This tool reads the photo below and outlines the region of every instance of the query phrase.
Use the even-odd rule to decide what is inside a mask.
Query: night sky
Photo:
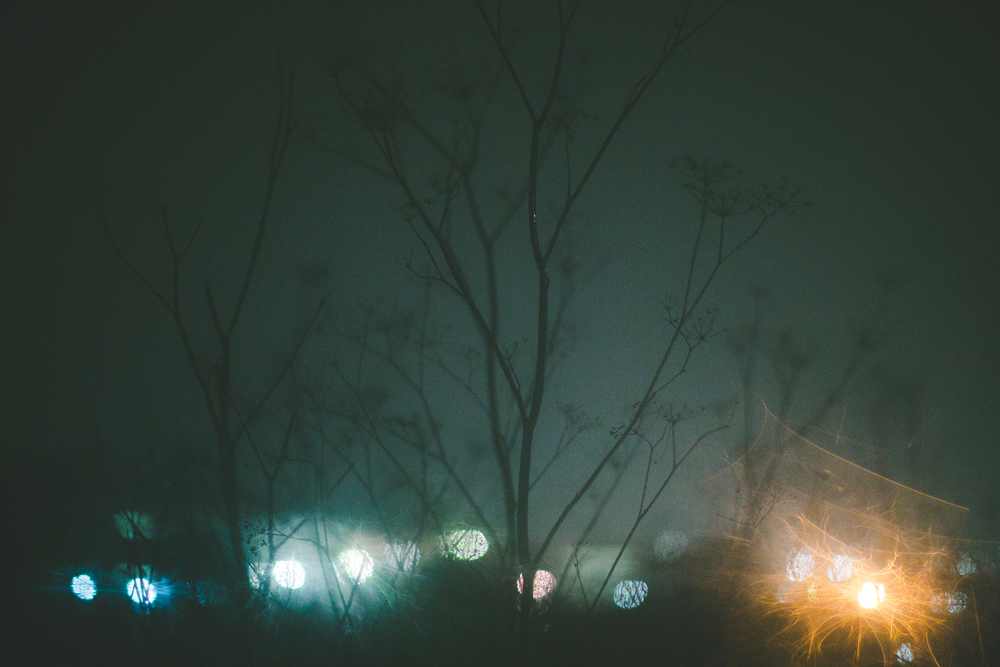
[[[164,205],[181,235],[205,221],[187,264],[186,292],[196,344],[214,353],[200,285],[208,278],[224,303],[232,302],[260,208],[278,97],[277,56],[297,76],[293,110],[300,124],[288,150],[238,346],[241,385],[251,394],[265,384],[322,296],[329,295],[329,315],[420,303],[422,288],[403,263],[416,244],[397,212],[404,201],[398,190],[321,149],[317,142],[371,151],[320,65],[356,38],[382,67],[398,44],[411,80],[426,82],[440,63],[497,64],[472,3],[349,2],[347,21],[335,2],[140,2],[29,3],[4,21],[2,232],[2,417],[8,476],[39,475],[30,502],[36,525],[64,525],[63,506],[102,505],[97,486],[76,476],[96,458],[93,412],[111,469],[121,473],[148,453],[211,441],[204,410],[169,317],[115,257],[100,225],[100,206],[124,252],[159,285],[168,285],[168,266],[156,210]],[[571,313],[578,330],[575,346],[551,382],[549,400],[581,403],[606,426],[616,424],[645,382],[663,339],[662,298],[677,287],[691,240],[693,208],[670,164],[685,154],[730,163],[756,182],[787,178],[808,204],[776,222],[724,271],[707,299],[727,333],[699,352],[677,401],[723,409],[739,396],[739,367],[730,340],[756,311],[768,342],[787,329],[813,356],[789,415],[803,421],[848,359],[855,337],[885,304],[878,349],[862,384],[829,418],[848,436],[904,459],[907,437],[892,429],[915,411],[924,462],[922,490],[970,508],[968,537],[1000,539],[1000,352],[998,212],[1000,208],[1000,14],[997,3],[747,0],[727,9],[672,61],[623,127],[575,209],[569,234],[585,268]],[[635,79],[651,61],[665,16],[653,2],[585,3],[570,42],[570,84],[582,82],[581,54],[590,57],[580,107],[595,117],[580,128],[577,174]],[[490,110],[479,179],[496,204],[508,172],[524,169],[524,120],[509,80],[503,79]],[[503,302],[514,309],[503,333],[512,342],[531,333],[520,304],[533,293],[522,215],[504,237]],[[740,428],[703,449],[664,503],[664,519],[689,529],[713,512],[700,506],[698,480],[717,468]],[[511,17],[515,58],[535,96],[551,66],[550,16],[539,8]],[[446,431],[457,451],[483,435],[452,406]],[[447,130],[446,118],[425,82],[411,97],[433,127]],[[457,338],[469,331],[461,312],[440,292],[437,314]],[[605,428],[558,475],[573,481],[600,449]],[[568,489],[555,482],[532,498],[559,507]],[[756,401],[776,399],[763,361]],[[38,554],[61,539],[38,527]],[[541,211],[551,213],[561,191],[545,191]],[[306,359],[321,359],[324,343],[308,343]]]

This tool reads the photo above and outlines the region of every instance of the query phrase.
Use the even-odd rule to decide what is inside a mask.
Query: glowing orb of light
[[[441,544],[442,552],[447,556],[459,560],[473,561],[479,559],[487,553],[489,546],[488,542],[483,533],[477,530],[464,529],[451,532],[441,538]]]
[[[346,583],[355,583],[359,584],[364,583],[373,572],[373,561],[366,551],[359,549],[351,549],[341,553],[338,558],[339,565],[338,576],[343,575],[342,580],[346,578]]]
[[[812,554],[804,548],[790,551],[787,557],[786,568],[790,581],[803,581],[809,577],[815,569],[815,560]]]
[[[850,558],[845,555],[836,555],[833,559],[831,564],[828,569],[828,576],[831,581],[840,582],[844,581],[850,578],[853,572],[853,566]]]
[[[902,664],[911,663],[914,657],[912,646],[908,643],[904,642],[900,646],[896,653],[898,663]]]
[[[71,581],[71,590],[80,600],[92,600],[96,596],[97,588],[93,578],[86,574],[82,574],[74,577]]]
[[[688,546],[689,542],[688,538],[683,532],[677,531],[664,531],[657,538],[654,548],[654,554],[660,560],[669,563],[677,560],[684,553]]]
[[[968,576],[975,573],[977,570],[977,563],[973,556],[967,552],[963,552],[954,568],[957,573],[962,576]]]
[[[273,580],[280,586],[290,589],[297,589],[303,586],[305,579],[305,572],[303,566],[295,560],[283,560],[275,562],[272,575]]]
[[[644,600],[648,591],[648,586],[644,581],[626,580],[618,583],[613,592],[613,599],[615,604],[622,609],[633,609],[639,606]]]
[[[157,591],[155,586],[146,578],[134,578],[128,582],[126,589],[127,593],[134,603],[139,604],[152,605],[157,597]]]
[[[873,609],[884,599],[885,595],[884,585],[880,584],[877,585],[871,582],[864,583],[858,596],[858,601],[861,606],[866,609]]]
[[[554,591],[556,584],[556,579],[550,572],[543,570],[537,570],[533,579],[532,596],[534,600],[541,600],[547,597]],[[519,594],[523,592],[524,577],[522,573],[518,578],[517,583],[517,590]]]
[[[136,538],[153,539],[155,532],[155,525],[151,514],[145,512],[133,511],[128,511],[115,514],[113,518],[114,523],[117,530],[122,537],[128,540],[135,540]]]
[[[414,542],[406,542],[404,543],[394,543],[386,544],[384,551],[384,558],[389,563],[390,567],[402,572],[412,572],[416,567],[419,562],[420,556],[420,551]]]
[[[948,603],[948,611],[951,613],[960,613],[966,609],[967,599],[967,595],[962,592],[957,592],[950,596]]]

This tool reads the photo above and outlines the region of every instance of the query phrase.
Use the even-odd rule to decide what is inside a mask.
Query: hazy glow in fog
[[[404,543],[391,543],[386,545],[384,551],[384,558],[392,569],[396,569],[403,572],[410,572],[414,570],[419,562],[420,558],[420,552],[417,546],[412,542],[406,542]]]
[[[885,595],[884,585],[880,584],[877,585],[871,582],[864,583],[858,596],[858,601],[861,606],[866,609],[873,609],[884,599]]]
[[[283,560],[275,563],[272,575],[272,579],[280,586],[290,589],[297,589],[303,586],[305,579],[305,572],[303,566],[295,560]]]
[[[146,578],[135,578],[128,582],[126,589],[129,596],[134,603],[152,605],[157,597],[157,591],[154,585]]]
[[[373,572],[373,561],[366,551],[358,549],[353,549],[342,552],[337,559],[339,564],[338,575],[347,580],[345,583],[364,583]]]
[[[677,560],[687,549],[689,542],[688,538],[683,532],[677,531],[665,531],[658,536],[654,549],[654,553],[659,560],[670,563]]]

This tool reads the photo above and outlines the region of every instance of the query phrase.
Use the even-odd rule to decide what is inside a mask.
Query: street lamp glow
[[[71,590],[80,600],[91,600],[96,596],[97,588],[93,578],[86,574],[81,574],[73,578],[71,582]]]
[[[866,609],[873,609],[884,599],[885,595],[884,587],[881,583],[877,585],[871,582],[864,583],[858,596],[858,601],[861,606]]]

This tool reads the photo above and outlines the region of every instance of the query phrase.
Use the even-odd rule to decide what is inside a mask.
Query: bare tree
[[[795,193],[782,186],[749,187],[727,166],[686,158],[675,165],[700,208],[684,279],[664,308],[671,334],[621,425],[612,430],[601,455],[577,489],[566,498],[556,520],[541,529],[542,540],[533,544],[531,490],[537,474],[539,424],[545,410],[559,409],[545,402],[557,346],[565,326],[567,301],[553,298],[553,269],[572,225],[574,206],[632,113],[673,57],[732,1],[724,1],[696,16],[692,2],[682,5],[664,33],[660,46],[617,107],[599,140],[582,159],[573,133],[586,114],[576,105],[579,89],[570,81],[568,48],[573,28],[584,10],[581,2],[554,1],[544,18],[552,27],[553,60],[518,66],[509,30],[511,8],[500,2],[494,9],[476,2],[482,32],[493,45],[496,66],[475,77],[450,76],[440,92],[458,111],[451,131],[443,133],[411,103],[399,57],[382,75],[361,48],[336,54],[326,68],[350,116],[367,138],[371,151],[350,150],[320,137],[319,142],[331,152],[394,185],[403,198],[400,217],[412,232],[419,254],[406,263],[417,278],[452,296],[466,313],[479,337],[481,372],[472,378],[428,351],[426,336],[417,336],[416,372],[405,369],[397,352],[374,346],[366,333],[353,339],[361,352],[378,353],[397,378],[417,398],[423,433],[418,439],[397,431],[399,440],[437,462],[483,522],[488,519],[447,454],[422,372],[431,362],[474,396],[487,422],[502,495],[510,566],[529,581],[566,521],[629,442],[642,441],[648,448],[645,482],[637,520],[623,540],[622,550],[694,446],[724,425],[719,423],[678,446],[675,428],[684,412],[670,407],[668,390],[687,370],[695,351],[715,333],[713,312],[706,308],[706,294],[725,262],[752,242],[776,215],[795,206]],[[488,158],[485,137],[490,133],[527,150],[502,207],[487,206],[479,171]],[[501,245],[515,232],[530,251],[530,268],[509,280],[518,296],[501,292]],[[506,85],[513,93],[524,119],[522,136],[510,129],[487,129],[491,108]],[[531,312],[531,335],[511,342],[506,329],[520,307]],[[532,586],[524,585],[520,600],[519,636],[526,647],[531,618]],[[650,479],[666,450],[669,463],[659,483]],[[556,276],[566,284],[573,273]],[[471,247],[459,239],[474,238]]]
[[[251,294],[258,262],[269,225],[281,167],[295,127],[295,118],[292,109],[294,76],[280,76],[280,91],[278,113],[266,170],[266,180],[252,244],[243,272],[237,276],[238,290],[228,313],[217,303],[211,283],[206,279],[202,285],[210,320],[203,324],[214,333],[217,350],[207,361],[203,350],[197,349],[193,332],[199,324],[192,323],[184,296],[186,282],[182,262],[195,242],[201,221],[187,239],[180,239],[164,205],[159,208],[159,215],[170,263],[170,282],[166,289],[157,286],[118,246],[103,208],[99,210],[102,225],[114,252],[131,273],[167,311],[177,332],[189,367],[197,382],[213,429],[218,461],[218,488],[222,501],[222,518],[226,533],[228,555],[224,563],[229,590],[243,606],[248,602],[247,561],[244,545],[246,508],[242,506],[240,470],[240,448],[249,442],[266,484],[268,499],[269,551],[273,560],[274,485],[277,474],[286,461],[293,424],[291,419],[275,462],[269,465],[251,429],[288,374],[323,303],[318,305],[286,358],[259,396],[252,398],[239,395],[234,386],[234,371],[240,364],[254,362],[239,359],[234,348],[234,336],[244,319],[245,307]]]

